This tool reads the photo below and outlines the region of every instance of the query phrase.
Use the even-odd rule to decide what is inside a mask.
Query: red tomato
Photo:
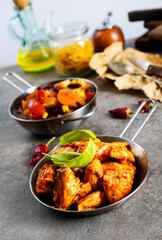
[[[32,116],[32,117],[37,118],[41,117],[42,116],[44,112],[46,112],[45,108],[44,107],[40,102],[35,99],[29,99],[27,103],[29,110]]]
[[[46,100],[47,98],[47,92],[45,90],[41,89],[37,91],[36,96],[36,100],[43,104]]]

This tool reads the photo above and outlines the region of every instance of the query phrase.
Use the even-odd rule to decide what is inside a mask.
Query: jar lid
[[[55,39],[59,40],[63,40],[72,39],[72,38],[82,36],[84,34],[88,32],[88,26],[86,22],[80,21],[76,21],[74,22],[68,22],[61,25],[53,29],[52,33],[52,37]]]

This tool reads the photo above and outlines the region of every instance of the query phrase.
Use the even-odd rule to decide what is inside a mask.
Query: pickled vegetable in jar
[[[53,48],[54,52],[55,64],[56,71],[57,71],[59,75],[66,77],[71,76],[84,76],[88,74],[92,71],[89,67],[89,62],[94,53],[92,41],[90,39],[89,40],[87,35],[88,31],[88,27],[86,23],[82,22],[72,22],[63,25],[56,29],[55,28],[54,35]]]

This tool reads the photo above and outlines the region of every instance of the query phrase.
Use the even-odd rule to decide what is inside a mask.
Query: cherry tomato
[[[43,104],[46,100],[47,98],[47,92],[45,90],[41,89],[37,91],[36,96],[36,100]]]
[[[45,108],[44,107],[40,102],[35,99],[29,99],[27,103],[29,110],[32,116],[32,117],[37,118],[41,117],[42,116],[44,112],[46,112]]]

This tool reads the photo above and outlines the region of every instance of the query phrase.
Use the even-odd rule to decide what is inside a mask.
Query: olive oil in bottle
[[[32,9],[31,3],[27,0],[14,0],[15,6],[16,4],[15,9],[17,12],[17,16],[14,17],[10,19],[9,28],[10,34],[11,32],[12,37],[19,41],[21,45],[20,48],[17,58],[17,62],[18,64],[24,71],[29,72],[40,72],[48,69],[54,67],[54,59],[53,52],[49,45],[48,37],[43,29],[38,29],[34,13]],[[24,31],[24,35],[23,38],[18,35],[15,31],[14,28],[14,24],[15,24],[17,20],[21,25]]]

